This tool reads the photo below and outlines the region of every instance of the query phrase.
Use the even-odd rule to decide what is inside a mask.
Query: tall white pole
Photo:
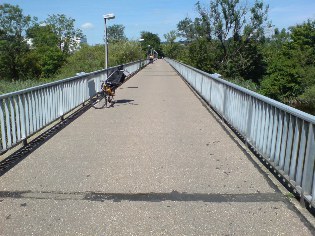
[[[104,31],[105,35],[105,40],[104,38],[105,42],[105,69],[109,68],[108,67],[108,49],[107,34],[107,29],[106,22],[106,18],[104,18],[105,24],[105,33]]]
[[[140,57],[140,63],[139,70],[141,68],[142,62],[142,54],[141,56],[142,52],[142,46],[141,42],[145,40],[142,38],[141,38],[138,40],[140,44],[140,55],[139,53]]]
[[[105,30],[104,35],[105,33],[105,40],[104,38],[105,44],[105,69],[109,68],[108,67],[108,44],[107,29],[106,20],[113,19],[115,18],[115,15],[112,13],[108,14],[107,14],[103,16],[104,18],[105,26]]]

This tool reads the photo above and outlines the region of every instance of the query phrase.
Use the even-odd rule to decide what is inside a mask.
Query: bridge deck
[[[161,60],[146,68],[124,84],[117,92],[115,107],[100,110],[90,109],[67,126],[0,178],[0,235],[110,235],[249,235],[276,235],[280,234],[307,235],[314,235],[314,229],[270,180],[244,152],[209,112],[168,64]]]

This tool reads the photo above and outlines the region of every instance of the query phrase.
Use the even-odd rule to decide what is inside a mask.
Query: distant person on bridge
[[[150,54],[149,59],[150,64],[153,64],[154,57],[155,56],[151,55]]]

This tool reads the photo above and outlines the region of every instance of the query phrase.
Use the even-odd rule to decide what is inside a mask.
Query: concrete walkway
[[[117,92],[115,107],[100,110],[90,109],[58,133],[0,178],[0,235],[244,235],[314,235],[314,229],[272,182],[238,146],[236,142],[231,138],[181,79],[166,62],[160,60],[146,68],[123,85]]]

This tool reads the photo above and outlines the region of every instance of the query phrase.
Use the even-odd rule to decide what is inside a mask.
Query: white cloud
[[[85,23],[82,25],[81,26],[82,29],[93,29],[94,27],[95,26],[91,23],[87,22],[88,23]]]

